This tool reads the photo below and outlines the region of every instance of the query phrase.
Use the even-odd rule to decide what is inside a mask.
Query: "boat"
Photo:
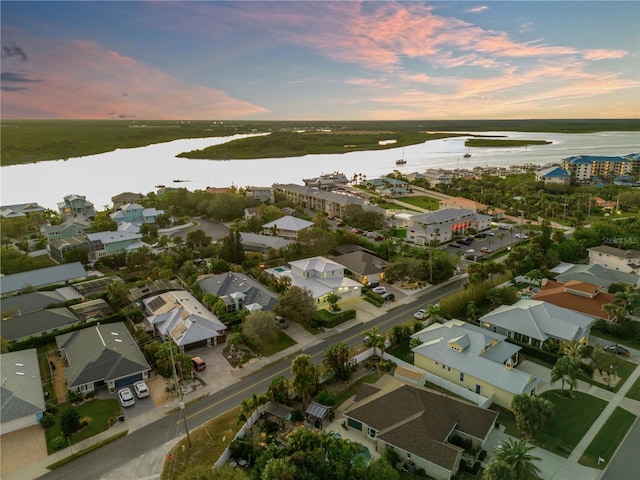
[[[396,165],[401,165],[406,164],[406,160],[404,159],[399,159],[395,161]]]
[[[188,182],[188,180],[176,179],[174,179],[173,182],[176,183]]]
[[[165,188],[165,185],[159,184],[160,185],[155,185],[155,188],[162,189],[160,188]]]
[[[471,157],[471,154],[468,148],[466,152],[463,156],[464,158],[468,158]]]

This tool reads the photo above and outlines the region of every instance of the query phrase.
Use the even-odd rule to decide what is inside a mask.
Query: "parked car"
[[[288,328],[289,324],[288,323],[284,318],[280,316],[276,316],[274,319],[274,320],[280,327],[284,329]]]
[[[521,233],[516,233],[515,236],[515,238],[522,239],[527,239],[529,235]]]
[[[487,237],[487,233],[481,232],[483,233],[479,233],[475,235],[475,238],[485,238]]]
[[[386,293],[386,288],[382,286],[377,286],[372,289],[373,292],[381,295],[385,293]]]
[[[138,381],[133,384],[133,387],[137,397],[140,398],[144,398],[149,396],[150,392],[145,382],[143,381]]]
[[[623,356],[630,356],[630,351],[626,348],[620,345],[614,344],[613,345],[609,345],[604,347],[604,350],[608,352]]]
[[[448,245],[451,247],[454,248],[459,248],[462,246],[458,243],[456,242],[454,242]]]
[[[385,292],[387,293],[382,294],[382,298],[386,301],[394,301],[395,299],[395,294],[390,292]]]
[[[485,235],[490,236],[495,236],[496,234],[496,232],[494,231],[490,231]]]
[[[118,390],[118,397],[120,402],[123,407],[127,407],[135,405],[135,398],[130,388],[126,387]]]
[[[423,319],[426,315],[426,311],[425,309],[421,309],[414,313],[414,317],[417,319]]]
[[[206,364],[204,360],[199,357],[192,357],[192,362],[196,371],[201,371],[205,369],[206,368]]]
[[[486,247],[482,247],[480,251],[483,253],[490,254],[492,253],[492,250],[490,248]]]

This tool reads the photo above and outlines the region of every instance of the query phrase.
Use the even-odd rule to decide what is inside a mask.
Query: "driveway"
[[[230,230],[226,225],[217,221],[200,217],[195,217],[190,219],[191,222],[195,222],[196,226],[183,229],[176,232],[171,235],[171,238],[180,237],[184,240],[186,240],[187,234],[192,231],[200,229],[204,231],[206,235],[210,236],[214,242],[227,236]]]
[[[1,449],[0,450],[0,477],[17,468],[33,463],[47,456],[47,450],[44,429],[39,425],[32,426],[3,435],[0,438]]]

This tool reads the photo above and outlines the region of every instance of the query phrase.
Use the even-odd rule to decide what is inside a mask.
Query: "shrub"
[[[50,413],[54,415],[56,414],[58,410],[58,406],[56,402],[52,401],[48,401],[47,403],[46,401],[46,412]]]
[[[303,421],[305,417],[303,411],[299,409],[295,409],[292,413],[292,421],[297,422],[299,422]]]
[[[483,461],[486,457],[487,456],[487,452],[484,450],[482,450],[479,455],[478,458],[479,461]]]
[[[64,436],[57,436],[51,441],[51,445],[54,450],[59,450],[67,446],[67,441]]]
[[[40,425],[45,429],[46,429],[52,426],[56,423],[56,419],[54,415],[50,413],[44,413],[44,414],[40,420]]]
[[[325,390],[322,390],[316,397],[315,401],[318,403],[322,405],[329,406],[334,406],[337,400],[336,395],[332,393]]]

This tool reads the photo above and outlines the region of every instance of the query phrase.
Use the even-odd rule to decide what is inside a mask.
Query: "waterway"
[[[362,174],[371,179],[397,170],[402,173],[423,172],[429,168],[468,169],[478,166],[506,166],[529,163],[539,165],[558,163],[564,158],[574,155],[593,155],[614,156],[640,152],[640,132],[604,132],[587,134],[533,133],[521,132],[474,132],[486,135],[502,135],[507,139],[551,140],[549,145],[508,148],[470,148],[470,158],[463,157],[467,150],[464,143],[468,136],[435,140],[416,145],[379,151],[367,151],[297,157],[218,161],[177,158],[177,154],[245,137],[241,135],[229,137],[179,140],[137,148],[121,149],[106,153],[62,160],[0,167],[1,205],[8,205],[35,202],[46,208],[57,210],[57,205],[68,194],[85,195],[100,211],[112,204],[111,197],[123,192],[146,193],[157,190],[159,185],[187,188],[192,191],[215,187],[269,186],[275,183],[303,184],[302,180],[337,171],[351,178],[355,174]],[[395,161],[401,158],[407,160],[405,165],[396,165]]]

